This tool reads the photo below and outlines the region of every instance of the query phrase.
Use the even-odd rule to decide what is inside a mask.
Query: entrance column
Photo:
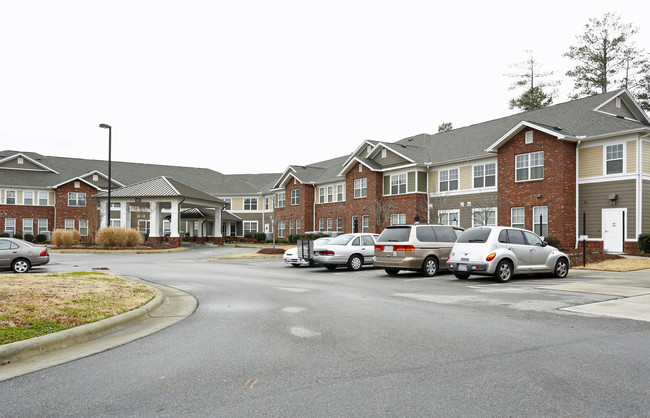
[[[107,200],[102,199],[100,202],[100,228],[104,228],[110,225],[107,225],[107,204],[108,206]]]
[[[170,231],[170,235],[169,239],[170,245],[176,247],[180,246],[181,242],[180,236],[179,229],[180,206],[178,200],[176,200],[171,202],[171,210]]]

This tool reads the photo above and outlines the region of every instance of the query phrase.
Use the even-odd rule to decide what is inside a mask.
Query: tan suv
[[[401,270],[419,271],[423,276],[431,277],[436,275],[440,268],[447,269],[446,261],[457,238],[462,233],[463,229],[458,227],[439,225],[415,224],[417,225],[403,225],[387,227],[379,236],[375,245],[373,265],[384,269],[389,275],[396,275]]]

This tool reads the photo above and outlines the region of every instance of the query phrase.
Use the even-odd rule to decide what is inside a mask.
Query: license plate
[[[460,271],[468,271],[468,266],[465,264],[458,264],[457,266],[457,270]]]
[[[384,251],[387,252],[392,252],[393,250],[393,246],[385,246]]]

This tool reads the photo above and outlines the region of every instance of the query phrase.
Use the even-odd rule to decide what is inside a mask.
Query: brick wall
[[[97,189],[83,182],[79,182],[79,187],[75,187],[75,181],[71,181],[58,187],[55,193],[56,205],[57,210],[56,217],[56,224],[53,229],[65,229],[65,219],[75,219],[75,229],[79,230],[79,219],[89,219],[89,237],[82,237],[82,241],[90,241],[99,227],[99,214],[97,200],[93,196],[97,193]],[[86,207],[74,207],[68,206],[68,192],[86,193]]]
[[[51,231],[54,229],[54,207],[48,206],[15,205],[0,205],[0,233],[5,231],[5,218],[16,218],[16,233],[24,235],[23,226],[23,218],[31,218],[33,221],[33,234],[35,237],[38,233],[38,219],[41,218],[48,219],[48,230]]]
[[[314,187],[308,184],[302,184],[297,181],[295,185],[291,180],[285,188],[285,207],[281,208],[275,208],[274,214],[275,231],[277,235],[277,226],[279,220],[285,220],[285,237],[275,236],[281,238],[286,238],[290,234],[295,233],[295,223],[293,232],[289,232],[290,219],[301,219],[301,233],[314,230],[313,219]],[[299,190],[299,205],[291,206],[291,190]]]
[[[498,152],[498,225],[511,225],[511,207],[525,207],[525,228],[533,231],[533,206],[548,206],[548,235],[559,239],[563,246],[571,247],[575,244],[576,224],[576,143],[559,140],[548,134],[535,130],[533,144],[525,144],[525,129],[501,147]],[[544,176],[542,180],[515,182],[515,155],[544,151]]]

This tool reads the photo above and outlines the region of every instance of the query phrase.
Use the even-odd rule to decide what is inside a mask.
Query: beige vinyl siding
[[[637,168],[636,165],[636,160],[637,152],[636,141],[628,141],[626,144],[627,159],[626,164],[626,173],[631,174],[636,173]]]
[[[50,206],[55,206],[55,192],[51,191],[53,192],[49,192],[49,196],[48,203]]]
[[[449,195],[437,197],[433,197],[429,200],[432,205],[430,223],[438,223],[438,210],[459,210],[460,224],[461,228],[470,228],[472,224],[473,209],[476,209],[492,207],[496,208],[498,205],[496,192],[491,192],[487,193],[479,193],[459,195]],[[471,206],[467,206],[467,202],[471,202]],[[463,205],[461,208],[461,201]]]
[[[602,176],[603,174],[603,146],[594,146],[596,147],[582,148],[579,149],[579,178],[584,178]]]
[[[378,154],[373,160],[374,161],[382,166],[387,166],[407,163],[409,162],[405,159],[387,149],[386,152],[386,157],[384,158],[381,157],[381,150]]]
[[[590,184],[583,184],[579,186],[579,226],[578,233],[583,234],[582,213],[586,211],[586,234],[591,238],[602,238],[602,209],[623,208],[627,208],[627,222],[626,229],[628,238],[632,239],[636,238],[635,234],[636,218],[636,184],[635,180],[626,180],[624,181],[609,182]],[[612,194],[617,194],[616,206],[613,206],[607,197]]]
[[[1,190],[0,191],[0,203],[4,204],[5,202],[5,190],[3,189]]]
[[[243,211],[243,198],[239,197],[240,198],[232,198],[231,203],[231,209],[234,211]]]
[[[645,174],[650,174],[650,142],[646,141],[642,142],[642,172]]]
[[[650,233],[650,181],[644,180],[642,183],[642,191],[643,195],[642,202],[642,233]]]
[[[438,172],[436,171],[431,171],[429,174],[429,192],[432,193],[436,193],[438,190]]]
[[[473,185],[473,170],[472,166],[462,166],[459,170],[459,189],[462,190],[472,189]]]
[[[23,192],[22,190],[18,190],[16,194],[16,204],[21,205],[23,204]]]

